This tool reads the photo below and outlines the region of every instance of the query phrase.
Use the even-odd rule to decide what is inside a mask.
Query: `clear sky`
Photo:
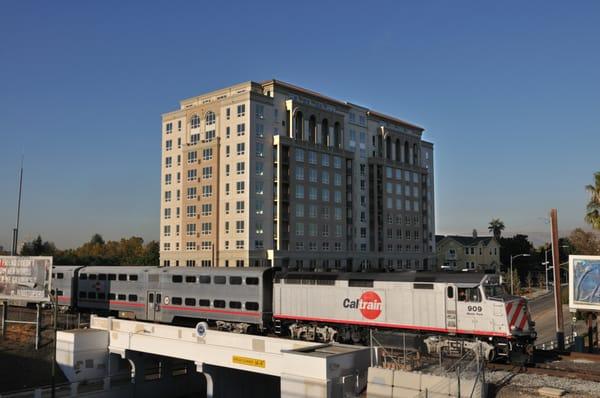
[[[34,2],[19,0],[0,3],[0,244],[9,247],[15,219],[19,158],[25,153],[25,177],[21,236],[28,240],[39,234],[63,248],[81,244],[97,231],[109,240],[134,235],[156,240],[159,234],[160,114],[177,108],[179,100],[243,81],[276,78],[396,116],[427,128],[424,137],[435,144],[437,231],[441,233],[469,233],[476,227],[481,235],[492,216],[505,220],[508,234],[518,232],[534,234],[548,230],[542,219],[551,207],[558,207],[561,231],[584,225],[585,187],[600,166],[600,1],[534,1],[308,2],[246,2],[110,1]]]

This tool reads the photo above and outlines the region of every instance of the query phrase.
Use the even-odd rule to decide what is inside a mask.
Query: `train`
[[[507,295],[497,274],[455,272],[340,273],[291,271],[265,267],[236,268],[210,267],[96,266],[53,266],[52,292],[61,309],[107,314],[123,318],[163,323],[192,324],[202,321],[220,330],[242,333],[270,334],[310,341],[367,344],[374,331],[390,336],[416,336],[428,353],[449,352],[458,347],[480,351],[488,359],[531,354],[536,336],[535,324],[531,319],[525,298]]]

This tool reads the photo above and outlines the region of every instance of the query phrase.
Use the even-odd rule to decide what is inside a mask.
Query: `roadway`
[[[538,334],[536,344],[542,344],[556,339],[555,312],[555,305],[554,296],[551,292],[529,301],[528,306],[532,318],[536,323],[535,327]],[[571,334],[572,315],[569,311],[568,303],[562,306],[563,311],[564,327],[565,336]],[[585,332],[586,325],[581,321],[576,324],[576,328],[579,334]],[[568,288],[567,286],[562,288]]]

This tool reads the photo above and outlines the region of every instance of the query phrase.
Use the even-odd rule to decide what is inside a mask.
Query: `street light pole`
[[[523,253],[513,256],[512,254],[510,257],[510,271],[511,291],[511,295],[514,295],[514,291],[513,272],[513,259],[515,259],[519,257],[528,257],[531,255],[527,253]]]

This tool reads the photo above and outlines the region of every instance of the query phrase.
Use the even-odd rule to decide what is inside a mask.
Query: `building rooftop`
[[[475,246],[479,244],[479,243],[483,243],[483,245],[488,245],[493,238],[493,236],[481,236],[475,237],[471,236],[449,235],[443,236],[445,235],[436,235],[436,244],[447,238],[452,239],[464,246]]]

